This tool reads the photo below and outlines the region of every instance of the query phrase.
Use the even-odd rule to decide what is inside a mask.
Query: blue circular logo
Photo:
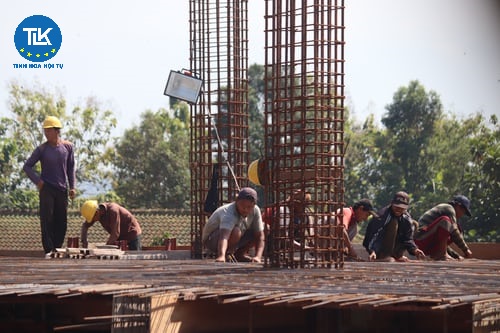
[[[17,50],[22,57],[32,62],[44,62],[54,57],[60,49],[62,41],[62,36],[61,31],[56,23],[48,17],[41,15],[34,15],[24,19],[17,27],[14,37],[14,42]]]

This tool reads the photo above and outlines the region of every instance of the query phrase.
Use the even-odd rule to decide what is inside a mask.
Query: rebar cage
[[[267,180],[264,189],[264,210],[271,212],[272,221],[268,227],[266,265],[276,267],[343,267],[342,232],[336,223],[344,205],[344,2],[331,0],[265,0],[265,124],[265,167]],[[197,104],[191,106],[191,228],[192,256],[199,259],[203,254],[201,239],[202,229],[210,213],[206,205],[208,199],[215,200],[218,206],[233,200],[240,187],[249,184],[246,176],[248,161],[248,36],[247,1],[191,0],[190,5],[190,68],[204,79],[203,91]]]
[[[342,248],[342,230],[337,227],[337,213],[344,205],[343,169],[344,165],[344,9],[343,1],[323,0],[266,0],[265,27],[265,80],[266,86],[265,117],[266,155],[269,183],[266,200],[274,213],[271,228],[270,265],[280,267],[341,267],[343,263]]]
[[[191,144],[190,157],[191,179],[191,226],[192,256],[198,258],[202,256],[201,232],[211,211],[204,206],[208,200],[215,203],[212,207],[233,201],[240,187],[248,183],[246,176],[248,160],[248,34],[247,1],[237,0],[190,0],[190,60],[191,70],[197,73],[204,81],[203,91],[197,104],[191,106]]]

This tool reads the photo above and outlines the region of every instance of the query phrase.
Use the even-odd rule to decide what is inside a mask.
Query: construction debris
[[[54,252],[47,254],[46,259],[88,259],[111,260],[164,260],[169,258],[165,251],[158,251],[154,252],[150,251],[145,252],[137,251],[132,251],[128,252],[115,248],[108,247],[110,248],[57,248]]]

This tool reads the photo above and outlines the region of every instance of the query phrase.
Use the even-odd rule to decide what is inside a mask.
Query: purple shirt
[[[62,140],[56,146],[52,146],[46,142],[35,149],[32,154],[24,164],[23,169],[27,175],[34,184],[38,184],[39,180],[42,179],[44,183],[47,183],[65,192],[69,184],[69,189],[75,189],[75,166],[73,146],[70,142]],[[39,160],[41,167],[41,173],[39,176],[33,168]]]

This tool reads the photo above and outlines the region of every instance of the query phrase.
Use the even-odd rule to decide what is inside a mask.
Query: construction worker
[[[104,203],[98,204],[97,200],[86,200],[81,208],[81,214],[85,220],[82,225],[81,230],[81,239],[83,247],[88,247],[88,240],[87,236],[88,230],[98,220],[102,226],[110,235],[107,241],[106,245],[116,245],[119,241],[123,240],[127,241],[128,250],[141,250],[141,228],[136,218],[125,208],[115,203]]]
[[[346,207],[342,209],[342,219],[341,224],[343,225],[344,245],[344,252],[347,256],[356,260],[361,260],[354,248],[352,242],[358,232],[358,223],[365,221],[371,216],[377,217],[377,215],[370,200],[368,199],[362,199],[354,203],[352,207]]]
[[[426,212],[419,218],[419,227],[415,235],[415,243],[423,250],[425,254],[436,260],[443,260],[464,259],[460,255],[453,250],[449,245],[454,242],[463,252],[466,258],[470,258],[472,253],[462,236],[462,228],[458,221],[463,215],[471,216],[470,205],[470,200],[466,197],[462,195],[457,195],[447,203],[439,204]]]
[[[24,171],[32,182],[36,185],[39,191],[39,209],[41,229],[42,243],[44,251],[47,257],[58,248],[62,247],[64,242],[67,228],[67,217],[68,197],[73,200],[76,194],[75,185],[75,169],[74,150],[71,142],[61,139],[60,134],[62,125],[59,119],[52,116],[47,116],[43,123],[43,127],[44,135],[47,141],[37,147],[26,161],[23,167]],[[41,169],[40,175],[35,171],[33,167],[40,161]]]
[[[265,232],[267,236],[270,232],[271,227],[273,227],[276,235],[282,239],[289,236],[288,232],[292,229],[294,248],[300,249],[302,247],[301,242],[302,237],[301,233],[304,232],[304,236],[313,236],[313,230],[311,226],[311,220],[310,215],[311,211],[310,207],[308,207],[311,201],[311,193],[307,191],[304,191],[300,190],[294,190],[291,195],[286,198],[280,205],[278,210],[273,206],[267,207],[262,214],[262,218],[265,225]],[[310,245],[304,244],[304,248],[308,249]],[[292,226],[290,226],[290,222],[292,222]]]
[[[235,260],[245,262],[261,262],[265,241],[264,228],[262,219],[260,209],[257,205],[257,193],[253,188],[245,187],[239,191],[236,201],[222,206],[216,209],[211,215],[202,232],[202,242],[205,248],[212,253],[216,254],[215,262],[224,262],[227,260]],[[252,257],[245,255],[252,246],[256,247],[254,256]],[[227,253],[229,258],[225,258]]]
[[[368,252],[370,261],[376,260],[383,261],[408,261],[407,257],[403,255],[405,250],[419,259],[425,258],[424,252],[418,248],[413,239],[413,224],[411,216],[407,211],[410,199],[406,192],[400,191],[395,194],[390,204],[386,206],[377,212],[377,218],[371,219],[367,226],[363,245]]]

